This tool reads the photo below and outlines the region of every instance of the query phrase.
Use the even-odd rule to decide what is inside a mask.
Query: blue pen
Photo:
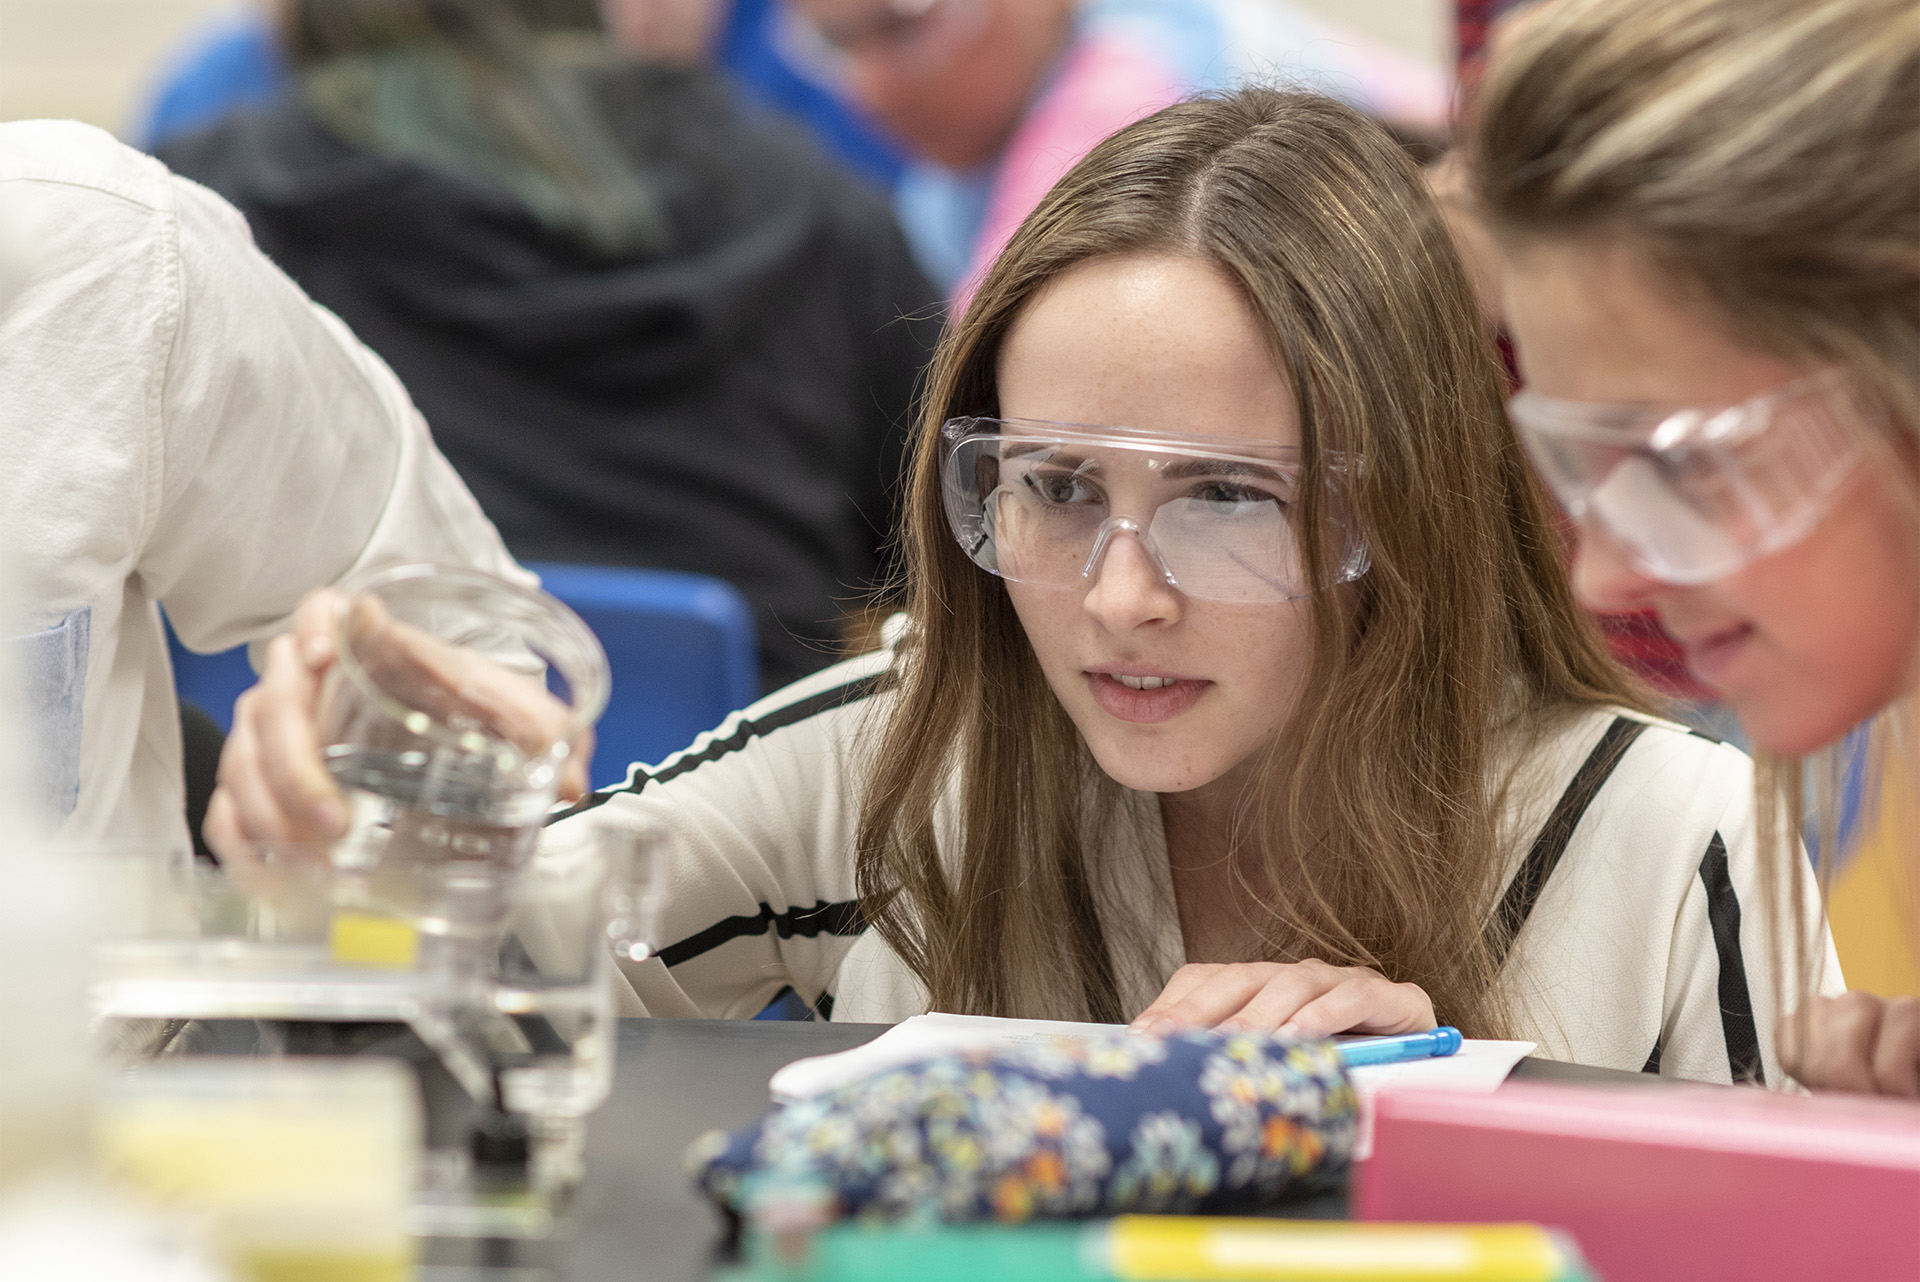
[[[1337,1048],[1347,1068],[1386,1064],[1448,1056],[1457,1052],[1462,1044],[1462,1036],[1458,1029],[1448,1026],[1441,1026],[1432,1030],[1405,1035],[1360,1038],[1339,1042]]]

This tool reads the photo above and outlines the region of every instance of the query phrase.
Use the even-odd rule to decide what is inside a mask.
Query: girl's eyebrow
[[[1297,484],[1299,477],[1299,468],[1281,469],[1243,460],[1194,458],[1172,463],[1155,473],[1163,480],[1180,480],[1201,477],[1261,480],[1284,485]],[[1098,460],[1090,460],[1078,454],[1062,451],[1053,443],[1015,443],[1003,446],[1002,460],[1041,455],[1043,463],[1077,473],[1098,464]]]
[[[1265,480],[1290,484],[1298,481],[1298,470],[1286,471],[1242,460],[1225,460],[1191,459],[1169,465],[1161,474],[1165,479],[1176,480],[1197,477],[1222,477]]]
[[[1002,461],[1039,455],[1039,462],[1076,472],[1093,465],[1096,461],[1090,461],[1079,455],[1059,450],[1057,445],[1050,443],[1013,443],[1003,447]]]

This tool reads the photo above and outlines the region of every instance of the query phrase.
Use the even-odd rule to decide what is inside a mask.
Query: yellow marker
[[[1106,1223],[1049,1222],[1021,1226],[975,1225],[928,1228],[835,1224],[810,1238],[804,1263],[796,1265],[767,1236],[749,1237],[747,1268],[718,1276],[731,1282],[976,1282],[989,1277],[996,1282],[1595,1282],[1572,1242],[1537,1226],[1349,1223],[1125,1215]]]
[[[332,959],[340,964],[392,970],[409,970],[415,966],[418,953],[418,932],[410,922],[395,918],[348,912],[336,912],[330,921],[329,948]]]
[[[1115,1277],[1133,1282],[1367,1282],[1413,1282],[1417,1280],[1472,1279],[1476,1282],[1553,1282],[1567,1276],[1567,1257],[1549,1235],[1533,1225],[1459,1226],[1455,1225],[1373,1224],[1164,1216],[1123,1216],[1112,1222],[1107,1244],[1108,1266]]]

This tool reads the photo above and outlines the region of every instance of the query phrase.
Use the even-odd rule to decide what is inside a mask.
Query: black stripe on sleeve
[[[1716,830],[1698,870],[1707,896],[1707,910],[1719,961],[1718,995],[1721,1019],[1732,1080],[1765,1085],[1764,1068],[1740,942],[1741,910],[1730,876],[1726,849],[1721,835]]]
[[[1656,1039],[1649,1056],[1641,1071],[1648,1074],[1659,1075],[1664,1047],[1664,1031]]]
[[[810,907],[794,907],[778,913],[767,903],[760,904],[758,914],[725,919],[680,942],[661,949],[658,956],[670,968],[693,959],[736,939],[763,936],[771,932],[783,939],[816,938],[823,934],[842,937],[858,936],[867,928],[857,899],[833,903],[821,901]]]
[[[825,1022],[830,1022],[835,1003],[833,992],[823,990],[813,1007],[819,1020]]]
[[[1503,963],[1589,806],[1632,744],[1647,728],[1647,723],[1624,717],[1615,717],[1563,793],[1506,890],[1487,929],[1487,941],[1495,967]]]
[[[636,766],[627,782],[589,794],[574,806],[549,818],[549,824],[599,807],[618,795],[632,795],[643,791],[649,784],[664,783],[745,748],[755,739],[799,723],[826,712],[849,706],[876,694],[888,674],[880,673],[834,687],[774,710],[756,719],[743,719],[728,736],[713,739],[697,753],[686,753],[654,773]]]

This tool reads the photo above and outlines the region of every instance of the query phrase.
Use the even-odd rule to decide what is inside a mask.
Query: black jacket
[[[217,191],[244,213],[261,248],[393,366],[432,427],[436,440],[519,558],[684,569],[731,579],[757,609],[765,682],[774,687],[830,662],[843,606],[861,601],[889,536],[913,393],[939,327],[938,296],[914,265],[883,196],[840,170],[797,128],[756,113],[710,72],[631,66],[594,72],[591,91],[666,207],[676,240],[668,252],[642,261],[611,260],[538,223],[506,190],[356,148],[324,130],[297,101],[237,115],[159,151],[170,168]]]

